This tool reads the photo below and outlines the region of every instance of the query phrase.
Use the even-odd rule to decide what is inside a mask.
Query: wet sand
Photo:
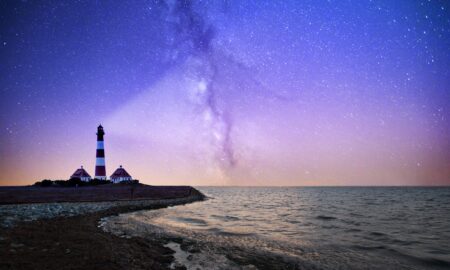
[[[105,210],[74,216],[61,216],[53,218],[42,218],[32,221],[21,221],[7,228],[2,228],[0,232],[0,269],[168,269],[173,259],[173,250],[163,246],[167,243],[156,239],[145,239],[137,237],[127,238],[119,237],[105,232],[97,226],[101,218],[122,213],[146,209],[156,209],[203,199],[203,195],[191,187],[191,192],[183,199],[161,200],[146,204],[132,204],[113,207]]]

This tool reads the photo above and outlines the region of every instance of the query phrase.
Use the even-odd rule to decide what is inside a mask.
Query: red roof
[[[131,175],[129,175],[127,171],[120,166],[110,177],[111,178],[128,177],[132,178],[131,177]]]
[[[72,175],[71,178],[76,178],[87,177],[91,177],[83,168],[82,166],[81,168],[76,170]]]

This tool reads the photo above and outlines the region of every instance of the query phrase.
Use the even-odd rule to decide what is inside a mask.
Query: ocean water
[[[128,229],[149,226],[140,233],[158,230],[158,235],[167,234],[185,239],[199,250],[191,254],[188,248],[184,248],[185,253],[177,253],[177,261],[188,268],[219,269],[242,268],[257,269],[450,269],[450,188],[388,187],[288,187],[284,188],[234,187],[200,187],[199,190],[209,197],[206,201],[154,211],[143,211],[122,216],[122,221],[111,220],[110,225],[124,224],[123,219],[127,220]],[[183,258],[190,255],[190,259]]]

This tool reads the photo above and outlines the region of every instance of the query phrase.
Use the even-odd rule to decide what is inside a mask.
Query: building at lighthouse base
[[[110,176],[110,180],[114,183],[127,182],[129,182],[133,180],[130,174],[120,165],[120,167]]]
[[[87,182],[91,181],[91,177],[84,169],[82,165],[81,168],[77,169],[71,176],[70,179],[79,179],[85,182]]]

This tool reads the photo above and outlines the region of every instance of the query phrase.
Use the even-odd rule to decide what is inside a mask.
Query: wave
[[[386,250],[388,250],[389,254],[394,254],[398,257],[403,258],[409,261],[413,261],[417,264],[424,265],[422,266],[436,267],[440,269],[449,269],[450,265],[450,261],[448,260],[443,259],[435,257],[431,257],[424,255],[418,255],[392,248],[390,248]]]
[[[379,232],[370,232],[369,234],[373,236],[381,237],[388,236],[386,234]]]
[[[174,218],[178,221],[187,223],[194,224],[198,226],[207,226],[208,224],[205,220],[194,218],[178,217]]]
[[[211,215],[211,217],[225,221],[237,221],[241,219],[239,218],[234,216],[224,215],[226,216],[216,215]]]
[[[323,220],[334,220],[338,218],[332,216],[318,215],[317,217],[316,215],[316,219]]]
[[[216,235],[223,236],[234,236],[238,237],[245,236],[255,236],[255,234],[253,233],[245,233],[235,232],[225,231],[221,229],[217,228],[211,228],[207,230],[207,231],[212,233]]]
[[[378,250],[389,249],[385,246],[380,245],[378,246],[370,246],[356,245],[351,246],[356,249],[365,250]]]

